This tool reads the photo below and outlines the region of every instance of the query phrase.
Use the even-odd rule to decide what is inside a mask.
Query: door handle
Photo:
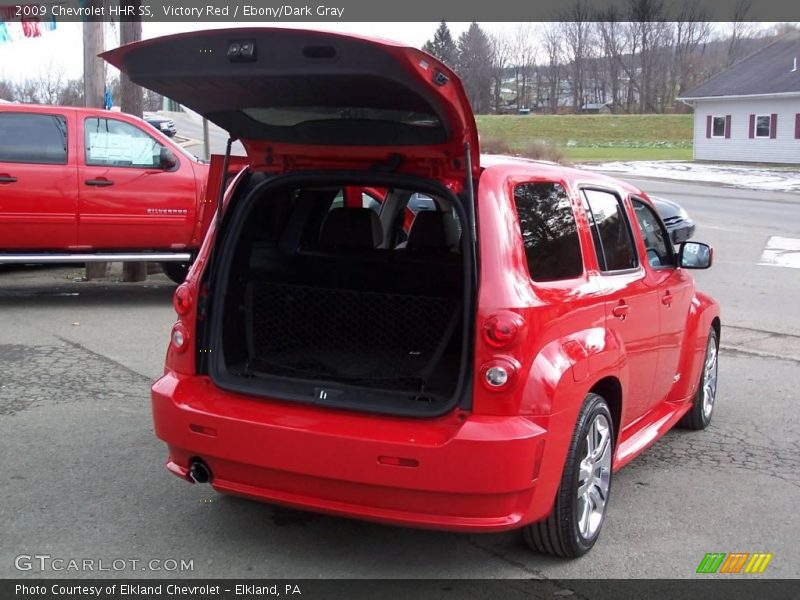
[[[96,179],[89,179],[85,180],[85,184],[89,186],[101,187],[105,187],[113,185],[113,181],[103,178]]]
[[[674,299],[673,295],[668,291],[662,296],[661,303],[666,306],[670,307]]]
[[[5,175],[0,175],[0,183],[5,184],[13,183],[17,182],[17,178],[9,175],[3,174]]]
[[[620,303],[612,309],[612,315],[617,318],[624,321],[627,318],[630,308],[624,301],[625,300],[620,300]]]

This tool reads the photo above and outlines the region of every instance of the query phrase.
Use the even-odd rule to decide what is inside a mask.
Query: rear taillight
[[[191,287],[185,283],[177,287],[173,296],[173,304],[176,311],[179,316],[184,316],[188,314],[192,307],[192,292]]]
[[[524,321],[520,315],[516,313],[508,311],[504,311],[493,314],[487,318],[483,326],[483,335],[485,340],[488,345],[494,348],[506,348],[514,345],[524,325]]]

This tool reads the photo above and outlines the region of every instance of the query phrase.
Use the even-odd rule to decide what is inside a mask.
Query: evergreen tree
[[[456,70],[463,83],[474,112],[480,114],[489,112],[491,104],[491,99],[493,56],[492,45],[490,39],[477,23],[473,22],[467,31],[461,34],[458,41],[458,59],[456,65]]]
[[[456,65],[458,53],[458,48],[452,36],[446,21],[442,20],[434,35],[433,39],[428,41],[423,45],[422,50],[434,56],[453,69]]]

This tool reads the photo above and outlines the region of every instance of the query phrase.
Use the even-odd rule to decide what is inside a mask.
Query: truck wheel
[[[717,390],[718,358],[719,343],[716,331],[712,326],[710,330],[706,346],[704,361],[697,392],[693,400],[692,407],[677,424],[681,428],[696,430],[703,430],[710,424],[713,414]]]
[[[187,262],[162,262],[161,265],[162,269],[169,279],[178,284],[180,284],[184,282],[189,270],[191,263]]]
[[[523,536],[530,548],[539,552],[570,558],[581,556],[591,549],[598,537],[605,518],[611,484],[614,443],[613,421],[606,402],[600,395],[589,393],[585,399],[571,441],[560,485],[551,514],[543,521],[525,526]]]

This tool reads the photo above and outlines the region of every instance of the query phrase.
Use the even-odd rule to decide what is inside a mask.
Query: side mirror
[[[713,259],[713,249],[705,243],[690,241],[682,244],[680,248],[679,257],[679,264],[681,268],[696,269],[707,269],[712,265]]]
[[[159,168],[163,170],[168,171],[172,170],[177,167],[178,161],[176,157],[171,150],[167,148],[162,146],[160,152],[160,157]]]

